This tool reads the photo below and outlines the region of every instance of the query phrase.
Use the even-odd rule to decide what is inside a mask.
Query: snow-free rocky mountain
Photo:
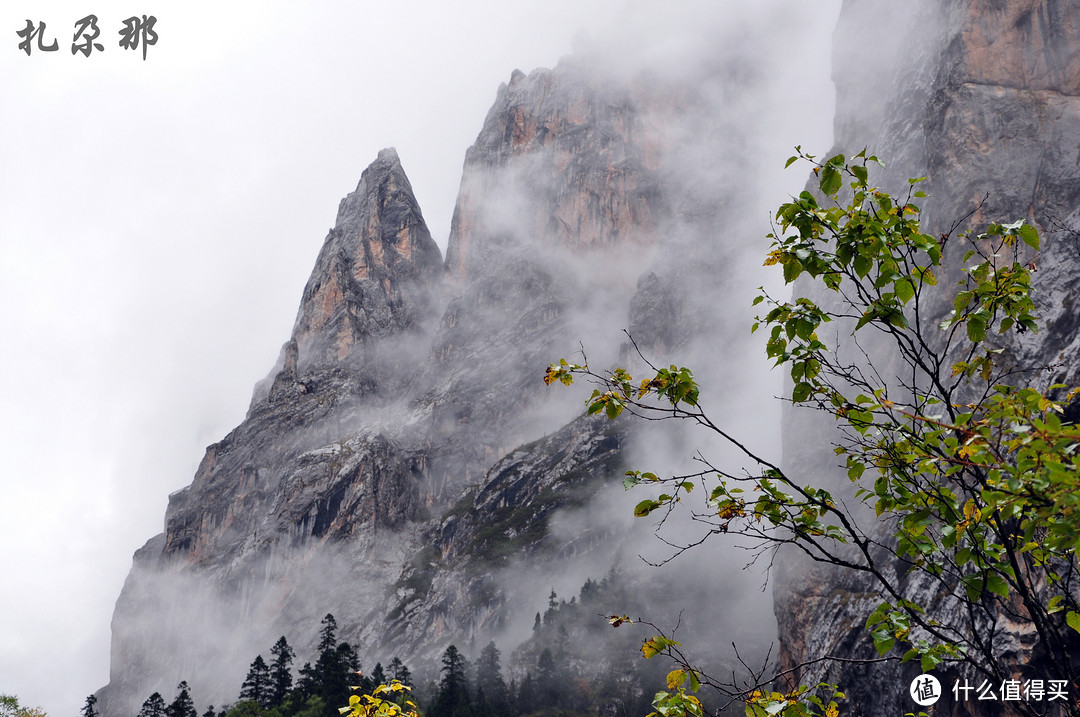
[[[516,70],[502,87],[466,159],[446,256],[439,255],[396,151],[382,150],[341,204],[307,283],[293,330],[269,376],[257,386],[245,421],[208,450],[190,486],[170,496],[164,531],[138,551],[114,614],[110,683],[98,693],[103,717],[133,715],[147,695],[188,680],[200,701],[232,702],[252,658],[286,634],[304,662],[327,611],[368,664],[398,656],[422,670],[452,641],[463,647],[497,640],[506,655],[525,638],[555,583],[569,597],[586,579],[621,573],[632,583],[644,569],[636,556],[650,527],[634,523],[619,481],[627,467],[660,468],[694,453],[678,433],[640,434],[631,421],[582,417],[585,389],[546,388],[540,378],[549,362],[585,350],[594,367],[635,362],[622,327],[651,359],[688,363],[718,394],[736,393],[754,374],[745,353],[750,295],[766,244],[760,216],[749,217],[757,159],[742,134],[755,74],[751,64],[715,59],[682,73],[605,73],[583,53],[527,75]],[[1064,360],[1060,378],[1076,382],[1078,246],[1057,228],[1080,225],[1080,0],[891,4],[846,0],[835,37],[836,147],[852,154],[867,145],[890,162],[891,179],[929,175],[928,230],[943,231],[986,193],[985,217],[1028,218],[1045,233],[1035,290],[1047,328],[1017,350],[1032,358]],[[725,645],[747,633],[778,641],[789,665],[818,650],[866,650],[860,624],[871,608],[860,585],[792,563],[774,571],[775,621],[735,619],[768,600],[739,570],[746,559],[716,557],[710,576],[667,573],[693,605],[678,605],[665,590],[658,610],[697,609],[699,640]],[[899,672],[876,668],[828,675],[844,686],[859,714],[903,713]],[[783,446],[787,459],[830,467],[794,432]],[[779,435],[779,417],[763,433]]]
[[[887,187],[905,186],[907,178],[926,177],[922,228],[935,235],[949,230],[982,203],[981,209],[956,228],[982,230],[989,221],[1029,220],[1041,231],[1041,252],[1031,258],[1033,295],[1042,324],[1039,332],[1005,348],[1018,366],[1053,366],[1038,377],[1042,387],[1058,382],[1080,384],[1080,319],[1074,307],[1080,287],[1080,37],[1080,2],[1047,0],[886,3],[847,0],[834,37],[834,77],[837,88],[834,148],[850,155],[869,145],[889,166],[876,181]],[[791,560],[773,582],[782,659],[791,667],[823,653],[863,659],[878,657],[862,623],[882,600],[867,580]],[[904,665],[817,665],[795,673],[805,682],[841,684],[847,696],[844,708],[854,714],[900,714],[916,710],[905,689],[920,672],[917,661]],[[785,424],[785,463],[815,467],[822,482],[846,483],[832,456],[810,445],[821,429],[796,413]],[[1036,658],[1030,626],[1000,619],[995,645],[1018,666]],[[956,714],[1010,714],[1008,704],[972,701],[953,705],[951,694],[934,708]],[[922,604],[933,604],[933,590],[912,580],[909,597]],[[951,303],[926,321],[932,326],[948,313]],[[867,52],[866,42],[873,40],[874,52]],[[1068,410],[1075,420],[1079,405]]]

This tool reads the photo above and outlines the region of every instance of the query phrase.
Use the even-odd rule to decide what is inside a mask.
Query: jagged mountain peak
[[[365,350],[371,339],[414,328],[429,305],[431,290],[441,274],[441,255],[427,227],[396,150],[389,148],[380,151],[375,161],[365,169],[355,190],[340,202],[334,228],[330,230],[306,286],[292,336],[297,352],[297,372],[354,359],[370,360]]]
[[[565,247],[577,252],[623,245],[653,243],[663,210],[660,167],[668,142],[655,117],[678,105],[672,98],[641,92],[639,87],[595,74],[568,60],[551,69],[541,68],[527,74],[515,69],[508,83],[502,83],[476,142],[467,150],[461,185],[451,225],[446,264],[452,276],[473,279],[502,256],[518,256],[522,245]]]

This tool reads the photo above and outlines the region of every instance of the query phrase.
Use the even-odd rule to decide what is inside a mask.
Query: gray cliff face
[[[622,473],[622,436],[616,425],[597,417],[581,417],[546,438],[517,448],[490,468],[483,482],[466,491],[438,522],[430,525],[424,538],[428,546],[402,573],[388,631],[390,638],[411,654],[423,653],[432,643],[444,645],[463,635],[494,635],[504,631],[530,591],[535,595],[551,588],[545,573],[596,551],[603,554],[605,540],[613,536],[605,527],[579,533],[568,539],[552,536],[551,521],[557,511],[581,507]],[[525,566],[541,579],[527,580],[520,576],[516,585],[499,578],[502,571]]]
[[[509,83],[501,87],[476,141],[467,152],[445,260],[454,291],[434,336],[431,357],[417,381],[419,404],[430,410],[431,473],[435,495],[449,500],[514,446],[563,425],[579,407],[564,395],[546,391],[537,382],[537,368],[575,351],[582,336],[611,326],[613,316],[625,317],[637,271],[609,272],[606,267],[631,251],[645,261],[660,236],[657,229],[664,211],[661,163],[667,137],[650,121],[659,99],[595,78],[569,60],[552,70],[514,71]]]
[[[890,164],[879,180],[884,186],[900,187],[908,177],[928,176],[923,228],[933,233],[945,232],[983,202],[979,210],[960,229],[1022,218],[1035,223],[1044,239],[1033,280],[1034,294],[1045,329],[1006,349],[1019,365],[1059,367],[1040,376],[1045,385],[1055,381],[1078,382],[1080,375],[1075,349],[1080,338],[1080,322],[1071,307],[1076,298],[1080,265],[1075,232],[1080,215],[1080,171],[1077,155],[1080,133],[1080,3],[1027,0],[1020,2],[917,3],[897,9],[866,1],[846,1],[835,38],[837,99],[836,149],[850,155],[867,146]],[[789,560],[782,568],[774,589],[783,660],[789,667],[823,654],[868,659],[877,656],[862,623],[882,599],[867,581]],[[904,688],[918,672],[917,666],[872,665],[805,669],[799,675],[805,683],[823,680],[842,685],[854,714],[900,714],[913,708]],[[835,457],[814,451],[813,445],[828,445],[829,437],[797,416],[788,416],[785,427],[785,462],[812,467],[836,482]],[[999,647],[1021,664],[1032,658],[1032,639],[1023,626],[1004,624]],[[915,580],[907,587],[916,600],[933,601],[933,591]],[[995,704],[940,705],[956,714],[993,708]],[[869,32],[883,40],[873,53],[858,43]],[[952,306],[943,303],[928,322],[938,322]]]
[[[394,579],[414,521],[425,512],[420,498],[425,456],[402,445],[386,427],[360,421],[357,417],[391,402],[416,365],[416,346],[424,343],[420,329],[433,315],[432,300],[443,272],[440,253],[429,235],[395,151],[385,149],[363,174],[356,191],[342,201],[336,225],[328,235],[305,291],[292,338],[286,343],[273,379],[258,387],[246,420],[220,442],[209,447],[191,485],[170,497],[164,533],[139,550],[116,609],[110,685],[100,694],[103,714],[133,714],[147,694],[188,678],[220,703],[235,696],[237,672],[274,635],[319,623],[314,604],[332,601],[338,580],[358,585],[348,600],[354,613],[383,598],[380,587]]]
[[[554,515],[579,507],[621,475],[622,437],[603,419],[581,419],[581,395],[546,388],[540,378],[551,360],[575,354],[581,340],[603,329],[614,334],[602,362],[618,358],[618,326],[632,325],[651,349],[666,350],[679,342],[673,274],[662,267],[638,282],[662,236],[667,206],[687,205],[679,184],[664,173],[669,140],[654,121],[685,91],[647,92],[598,79],[571,63],[513,78],[502,88],[466,163],[446,264],[438,254],[395,151],[383,150],[341,205],[305,288],[294,329],[268,379],[257,386],[245,421],[207,452],[190,486],[170,496],[164,531],[139,550],[114,613],[110,684],[98,694],[104,717],[133,714],[151,691],[166,693],[183,678],[204,701],[222,704],[234,701],[248,663],[283,634],[296,645],[300,664],[308,657],[323,614],[334,613],[340,632],[369,664],[399,655],[415,667],[430,663],[451,640],[491,639],[522,604],[530,606],[550,583],[525,594],[506,589],[517,569],[588,557],[602,576],[613,565],[614,539],[605,525],[567,535],[550,532]]]
[[[504,252],[516,258],[515,245],[588,249],[635,242],[652,243],[664,204],[660,170],[667,140],[653,116],[670,100],[664,111],[671,113],[686,102],[674,97],[589,81],[570,59],[553,70],[538,70],[528,75],[516,70],[508,84],[500,87],[496,101],[475,144],[467,151],[461,189],[453,217],[446,264],[454,276],[471,278],[485,272],[484,266]],[[521,202],[527,203],[524,213],[511,211]]]

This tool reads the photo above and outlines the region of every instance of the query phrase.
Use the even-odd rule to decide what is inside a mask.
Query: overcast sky
[[[648,31],[662,55],[731,13],[750,13],[761,34],[784,32],[796,101],[777,110],[776,152],[761,162],[780,165],[794,143],[827,142],[830,123],[829,46],[838,0],[751,3],[716,0],[547,0],[542,4],[467,0],[340,1],[209,0],[4,0],[0,17],[0,255],[0,370],[4,388],[0,414],[0,689],[57,717],[74,715],[88,694],[108,681],[109,620],[135,549],[162,529],[168,494],[188,484],[207,445],[220,439],[244,417],[253,384],[268,372],[289,333],[302,290],[341,197],[355,188],[361,172],[383,146],[396,146],[436,241],[444,248],[463,160],[495,95],[514,68],[550,67],[571,50],[575,35],[601,37],[622,25]],[[136,52],[117,47],[122,21],[135,14],[156,16],[157,44]],[[71,52],[75,23],[96,13],[104,50],[85,57]],[[59,51],[26,54],[17,47],[27,20],[46,22],[45,43],[57,40]],[[643,62],[640,45],[626,47]]]

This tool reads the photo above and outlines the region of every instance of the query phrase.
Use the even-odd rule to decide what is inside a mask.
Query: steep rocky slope
[[[294,329],[269,377],[257,386],[245,421],[207,452],[190,486],[170,496],[164,531],[138,551],[114,613],[111,682],[98,694],[103,717],[133,714],[146,696],[187,679],[200,700],[221,704],[234,700],[248,662],[283,633],[296,644],[302,661],[323,615],[332,611],[345,638],[371,662],[398,654],[421,668],[453,640],[478,640],[511,633],[535,610],[551,582],[540,566],[579,580],[567,564],[576,561],[582,577],[603,576],[618,560],[618,529],[594,517],[585,528],[555,533],[555,519],[611,487],[625,463],[626,438],[603,420],[580,418],[580,396],[546,389],[540,378],[548,361],[576,352],[585,338],[601,364],[619,357],[622,325],[632,327],[642,346],[659,352],[687,346],[687,307],[714,294],[689,295],[681,283],[706,277],[724,293],[725,259],[708,240],[717,208],[703,202],[696,175],[671,159],[679,118],[702,122],[708,108],[677,82],[607,77],[572,59],[551,70],[514,74],[502,88],[466,161],[445,264],[441,260],[394,149],[382,151],[341,206],[305,288]],[[676,262],[656,259],[656,249],[682,246]],[[521,569],[532,569],[544,586],[513,579]]]
[[[1080,272],[1075,231],[1080,215],[1080,176],[1076,154],[1080,141],[1080,3],[1051,1],[918,3],[897,7],[851,0],[845,2],[835,40],[834,76],[837,83],[836,150],[852,154],[867,146],[890,164],[880,180],[885,186],[901,186],[908,177],[928,176],[924,227],[932,233],[944,232],[979,206],[964,227],[1021,218],[1034,222],[1044,236],[1033,280],[1036,301],[1046,328],[1009,349],[1020,363],[1035,366],[1058,365],[1039,380],[1077,382],[1080,376],[1075,350],[1080,325],[1073,310]],[[877,657],[861,623],[881,600],[866,580],[789,561],[775,587],[775,597],[783,659],[790,666],[823,654],[866,658]],[[822,679],[842,685],[854,714],[901,714],[914,708],[905,690],[918,667],[878,665],[810,667],[800,677],[812,684]],[[785,436],[785,460],[829,475],[836,461],[814,448],[806,433],[820,430],[792,415]],[[1030,639],[1018,625],[1005,638],[1021,663],[1030,657]],[[1002,708],[1000,704],[968,703],[953,707],[958,715]],[[872,50],[863,41],[870,37],[881,38]],[[818,435],[817,445],[828,445],[828,437]],[[918,599],[933,600],[933,594],[919,594]]]

